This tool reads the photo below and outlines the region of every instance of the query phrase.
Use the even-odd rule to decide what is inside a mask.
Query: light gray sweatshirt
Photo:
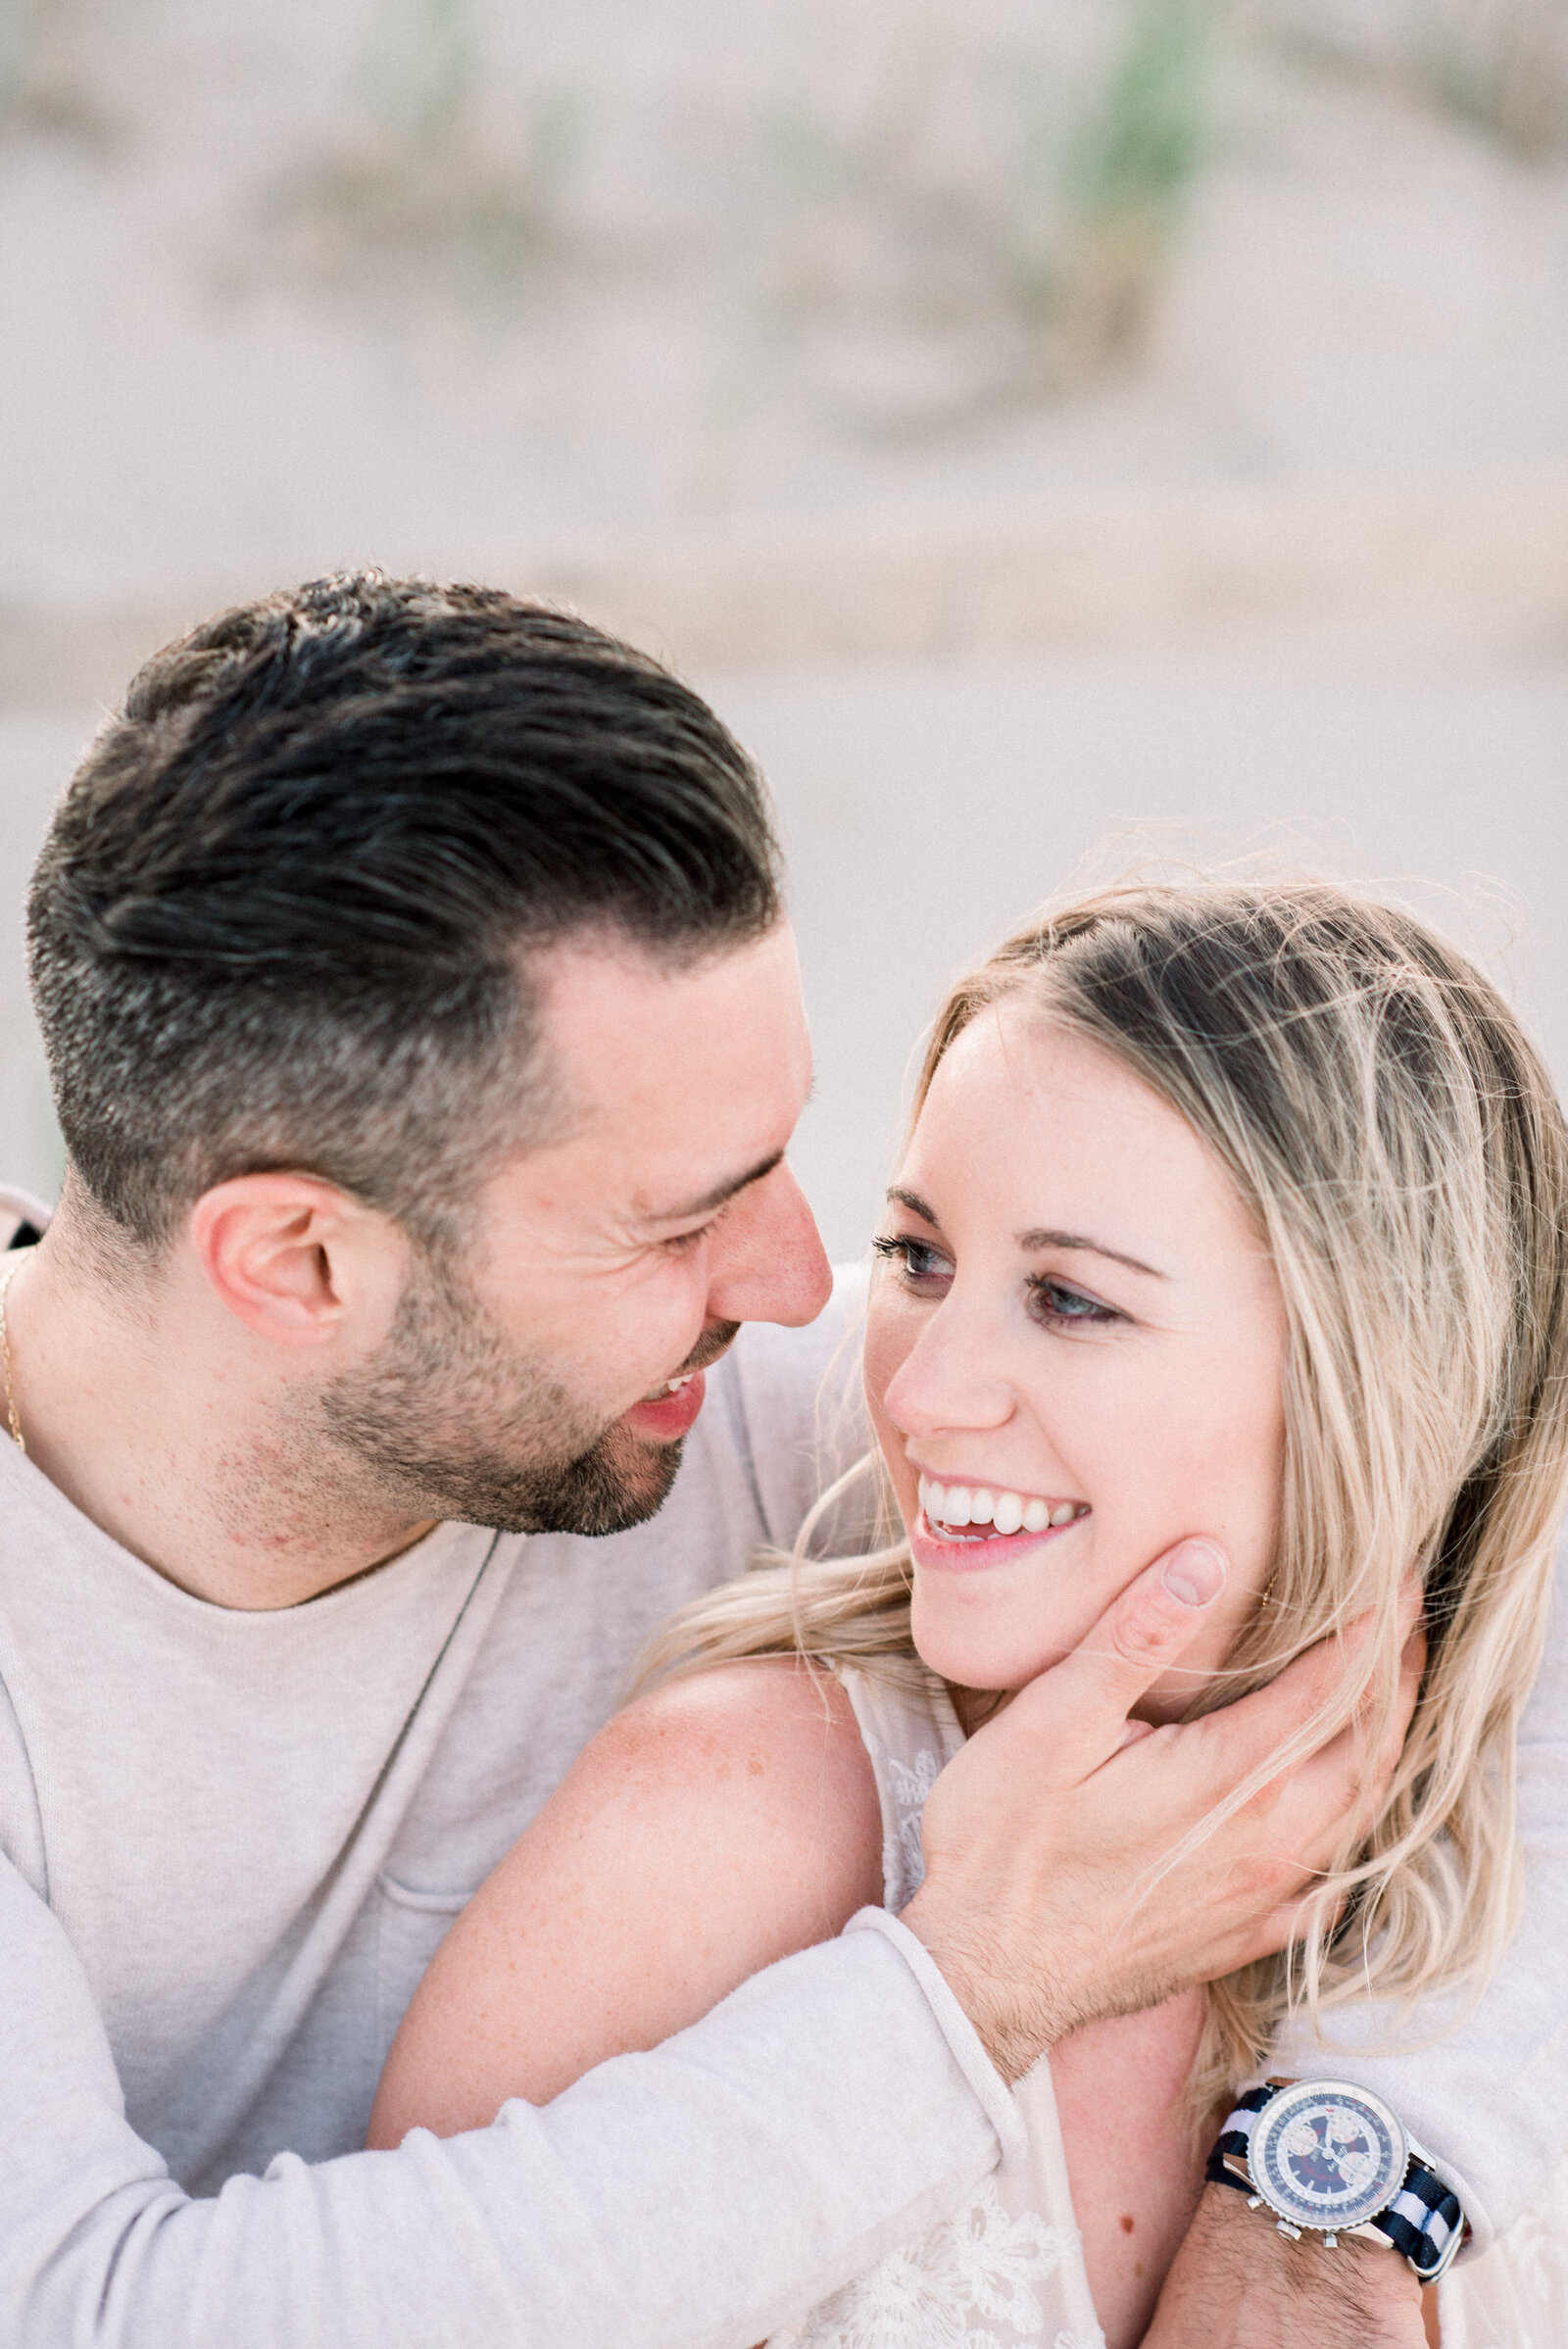
[[[840,1332],[833,1312],[808,1333],[752,1328],[716,1372],[670,1502],[652,1524],[608,1540],[503,1538],[449,1525],[376,1575],[294,1610],[243,1615],[195,1600],[117,1547],[6,1443],[0,1454],[0,2345],[35,2349],[745,2349],[958,2200],[1017,2131],[1011,2102],[918,1943],[875,1911],[834,1943],[776,1966],[658,2052],[609,2063],[542,2111],[514,2102],[491,2129],[441,2143],[417,2131],[396,2153],[357,2153],[381,2063],[409,1996],[453,1917],[608,1715],[629,1659],[663,1612],[741,1566],[759,1541],[788,1542],[827,1470],[812,1438],[819,1377]],[[1568,2060],[1558,2024],[1568,1891],[1568,1760],[1547,1734],[1525,1789],[1533,1866],[1531,1918],[1504,1982],[1442,2059],[1365,2057],[1337,2065],[1380,2087],[1460,2182],[1484,2230],[1568,2142]]]

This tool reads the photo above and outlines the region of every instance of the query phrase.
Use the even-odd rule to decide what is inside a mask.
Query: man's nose
[[[827,1303],[832,1285],[831,1270],[810,1207],[788,1166],[782,1163],[736,1201],[715,1228],[710,1256],[709,1318],[740,1322],[759,1319],[798,1327],[813,1321]]]

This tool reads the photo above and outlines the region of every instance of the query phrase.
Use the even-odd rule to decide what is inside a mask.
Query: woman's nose
[[[950,1297],[924,1324],[914,1344],[887,1385],[882,1402],[887,1414],[906,1437],[961,1429],[992,1430],[1007,1422],[1016,1407],[1011,1387],[999,1368],[1000,1339],[981,1315],[965,1312]]]

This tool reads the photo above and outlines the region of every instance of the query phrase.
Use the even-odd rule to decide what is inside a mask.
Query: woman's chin
[[[954,1624],[923,1617],[916,1597],[911,1634],[916,1651],[928,1668],[951,1685],[982,1692],[1003,1692],[1017,1689],[1066,1654],[1070,1641],[1058,1644],[1035,1641],[1021,1647],[1015,1636],[986,1637],[983,1629],[972,1622]]]

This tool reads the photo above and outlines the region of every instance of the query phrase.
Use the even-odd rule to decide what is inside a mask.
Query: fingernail
[[[1166,1563],[1162,1576],[1164,1587],[1181,1603],[1195,1607],[1208,1605],[1224,1587],[1229,1563],[1224,1553],[1212,1542],[1195,1540],[1180,1543]]]

